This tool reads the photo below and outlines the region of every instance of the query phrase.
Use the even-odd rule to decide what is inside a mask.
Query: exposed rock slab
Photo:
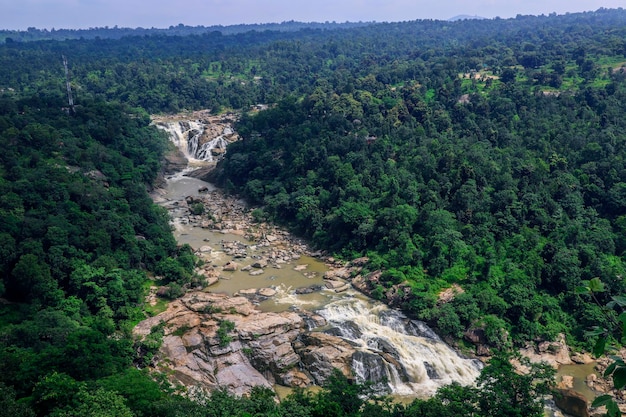
[[[347,375],[350,375],[350,361],[355,349],[340,338],[320,333],[310,333],[308,323],[323,325],[323,319],[309,313],[284,312],[278,313],[260,311],[245,297],[194,291],[171,303],[165,312],[140,322],[134,329],[135,335],[140,338],[147,336],[155,326],[162,325],[165,334],[155,365],[166,372],[174,382],[208,391],[222,387],[237,395],[248,394],[254,385],[270,387],[276,383],[291,386],[305,387],[314,383],[321,384],[330,376],[333,368],[338,368]],[[234,330],[225,336],[219,333],[220,323],[227,321],[234,323]],[[267,288],[253,291],[254,293],[269,295],[274,290]]]

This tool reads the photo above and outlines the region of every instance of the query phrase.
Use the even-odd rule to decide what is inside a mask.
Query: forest
[[[255,215],[284,225],[328,253],[346,260],[367,255],[369,271],[384,271],[371,293],[383,301],[394,287],[406,290],[395,306],[433,326],[442,337],[460,344],[467,329],[483,328],[491,346],[504,352],[529,342],[552,340],[562,332],[575,349],[592,350],[599,329],[613,329],[622,318],[614,300],[625,293],[626,281],[626,11],[601,9],[593,12],[508,19],[351,24],[297,24],[228,28],[172,27],[168,30],[94,29],[88,33],[0,32],[0,60],[0,308],[0,413],[15,416],[423,416],[542,416],[540,395],[549,391],[551,372],[538,366],[527,376],[515,374],[505,353],[497,354],[473,387],[448,386],[432,398],[403,405],[369,395],[367,387],[336,375],[318,394],[298,391],[277,405],[272,392],[260,389],[242,400],[222,391],[191,401],[165,379],[148,373],[150,358],[159,348],[158,336],[140,343],[131,338],[131,327],[151,313],[144,303],[145,291],[155,277],[181,292],[199,280],[192,274],[197,261],[188,246],[176,246],[165,211],[152,203],[148,193],[159,175],[168,140],[150,124],[149,114],[210,108],[215,113],[235,109],[242,114],[237,130],[244,140],[231,145],[211,179],[256,206]],[[70,82],[76,106],[68,106],[62,56],[68,59]],[[453,286],[463,289],[450,302],[438,302],[438,293]],[[619,343],[621,334],[607,331],[604,339]],[[267,111],[250,111],[255,104],[269,104]]]

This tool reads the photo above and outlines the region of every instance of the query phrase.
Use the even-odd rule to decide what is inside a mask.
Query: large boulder
[[[317,384],[322,385],[331,375],[334,369],[338,369],[347,377],[352,378],[351,364],[352,358],[356,350],[349,344],[339,337],[323,333],[312,333],[301,336],[302,345],[298,351],[303,363]]]
[[[573,417],[590,417],[588,400],[581,394],[571,389],[558,389],[554,396],[555,404],[565,413]]]

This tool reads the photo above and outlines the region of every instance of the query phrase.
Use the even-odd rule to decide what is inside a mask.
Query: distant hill
[[[152,36],[156,35],[175,36],[202,35],[206,33],[219,32],[223,35],[229,35],[254,31],[261,32],[265,31],[288,32],[293,32],[305,29],[326,30],[347,29],[371,25],[376,22],[306,22],[286,21],[281,23],[249,24],[244,24],[224,26],[220,25],[208,26],[189,26],[181,24],[167,28],[147,28],[107,27],[101,27],[85,29],[40,29],[32,27],[25,31],[15,30],[0,30],[0,43],[4,42],[7,37],[17,42],[48,40],[55,40],[62,41],[70,39],[118,39],[131,36]]]
[[[458,15],[448,19],[448,21],[452,21],[469,20],[482,20],[487,19],[487,18],[475,15],[474,16],[470,15],[466,15],[462,14],[464,15]]]

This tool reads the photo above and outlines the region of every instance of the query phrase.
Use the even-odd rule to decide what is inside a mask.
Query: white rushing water
[[[216,162],[218,158],[225,150],[228,144],[224,136],[233,134],[232,128],[228,127],[224,128],[222,134],[204,143],[200,143],[207,125],[203,122],[198,120],[178,120],[180,121],[162,122],[156,123],[157,127],[165,131],[169,134],[171,140],[184,154],[190,162],[197,161]]]
[[[424,397],[433,395],[439,387],[455,382],[465,385],[473,384],[480,372],[481,365],[478,361],[461,357],[422,322],[408,319],[405,315],[378,302],[359,296],[347,296],[330,303],[317,312],[333,326],[332,333],[342,337],[357,347],[358,352],[353,358],[353,369],[360,382],[368,380],[374,382],[377,390],[403,396],[417,396]]]

